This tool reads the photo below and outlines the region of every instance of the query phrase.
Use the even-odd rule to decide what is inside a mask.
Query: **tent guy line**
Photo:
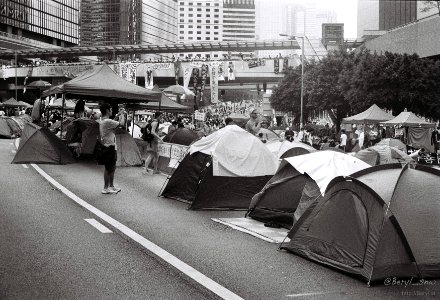
[[[139,244],[143,247],[175,268],[205,288],[223,299],[232,300],[242,300],[242,298],[219,284],[185,263],[150,241],[108,215],[96,208],[77,196],[50,176],[34,163],[30,165],[44,178],[51,184],[76,203],[119,231],[121,233]]]

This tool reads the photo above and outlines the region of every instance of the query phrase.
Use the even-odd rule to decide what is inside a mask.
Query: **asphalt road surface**
[[[440,280],[434,281],[428,285],[403,287],[384,282],[369,288],[366,283],[284,251],[279,251],[278,246],[212,221],[211,218],[244,217],[244,211],[189,211],[185,203],[156,196],[167,179],[164,175],[142,175],[140,167],[117,168],[114,183],[123,189],[118,195],[101,195],[103,167],[89,161],[82,161],[69,165],[30,165],[10,164],[14,156],[14,140],[0,139],[0,299],[266,299],[437,299],[440,294]],[[95,228],[90,223],[97,222],[106,228]]]

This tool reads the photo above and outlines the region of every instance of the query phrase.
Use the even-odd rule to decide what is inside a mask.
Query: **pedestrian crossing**
[[[282,243],[283,241],[288,242],[290,239],[286,237],[289,230],[284,228],[277,228],[265,227],[263,222],[258,221],[250,218],[212,218],[213,221],[219,223],[223,224],[232,228],[254,236],[261,239],[271,243]]]

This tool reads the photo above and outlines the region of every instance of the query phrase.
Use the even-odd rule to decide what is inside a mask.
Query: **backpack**
[[[142,139],[147,142],[151,143],[153,141],[154,137],[155,136],[151,133],[152,131],[152,127],[151,123],[153,122],[149,122],[142,130]]]

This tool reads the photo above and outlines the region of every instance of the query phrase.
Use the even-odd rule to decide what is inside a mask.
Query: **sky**
[[[337,16],[337,23],[344,23],[344,34],[346,39],[355,39],[357,35],[357,0],[257,0],[260,1],[269,2],[274,5],[282,5],[288,3],[302,4],[311,2],[316,3],[317,7],[332,9],[336,12]]]

